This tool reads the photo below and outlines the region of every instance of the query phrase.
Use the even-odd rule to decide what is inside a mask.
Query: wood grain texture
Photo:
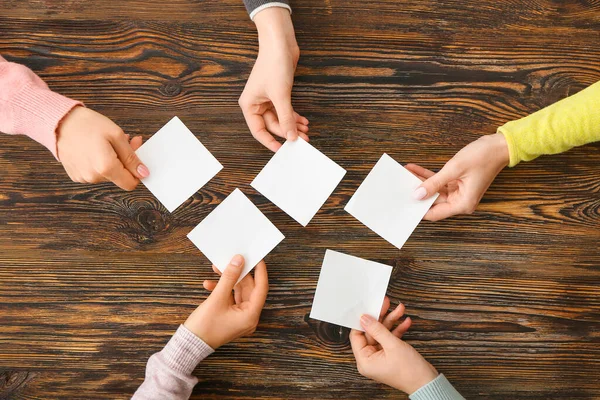
[[[388,293],[393,303],[404,302],[415,324],[405,338],[453,382],[468,399],[600,399],[600,143],[503,170],[474,214],[436,223],[423,222],[401,251],[397,250],[343,211],[343,206],[384,151],[400,162],[416,162],[436,170],[465,144],[510,120],[524,116],[600,80],[600,5],[597,1],[385,0],[310,0],[293,3],[293,16],[302,53],[293,98],[295,107],[311,120],[311,142],[349,171],[343,181],[306,229],[301,227],[248,185],[272,155],[249,136],[237,102],[256,55],[256,33],[239,0],[126,1],[12,0],[0,2],[0,55],[31,67],[55,90],[82,101],[116,121],[127,132],[147,138],[174,115],[179,115],[226,168],[174,213],[168,213],[143,186],[127,194],[108,184],[89,186],[73,184],[48,152],[26,138],[0,135],[0,399],[126,399],[142,381],[147,358],[162,347],[176,328],[206,295],[200,282],[213,275],[207,261],[186,238],[186,234],[235,188],[239,186],[287,237],[267,258],[272,286],[257,333],[223,347],[195,370],[200,379],[192,398],[267,399],[347,399],[406,398],[393,390],[357,375],[346,330],[308,318],[324,251],[329,248],[395,266]]]

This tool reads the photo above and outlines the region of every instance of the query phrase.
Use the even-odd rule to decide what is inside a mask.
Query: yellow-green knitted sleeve
[[[561,153],[575,147],[600,140],[600,81],[576,94],[521,119],[509,122],[497,129],[505,137],[509,147],[510,161],[509,166],[513,167],[521,161],[530,161],[541,155]]]

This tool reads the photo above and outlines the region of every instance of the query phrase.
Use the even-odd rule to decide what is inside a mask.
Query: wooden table
[[[506,399],[600,399],[600,144],[591,145],[503,170],[474,214],[436,223],[423,222],[399,251],[342,210],[344,205],[384,151],[400,162],[415,162],[437,169],[464,145],[509,121],[526,115],[600,80],[600,2],[552,1],[441,0],[409,1],[295,0],[293,16],[302,53],[293,96],[295,108],[310,119],[312,143],[349,171],[342,183],[305,229],[248,186],[272,154],[252,139],[236,104],[257,53],[256,32],[239,0],[110,1],[8,0],[0,3],[0,54],[31,67],[55,90],[83,102],[113,119],[129,133],[148,137],[177,114],[225,166],[222,172],[174,213],[167,212],[143,186],[128,194],[109,184],[86,186],[72,183],[46,150],[25,137],[0,136],[0,399],[126,399],[143,380],[145,363],[205,296],[202,280],[214,276],[208,263],[185,235],[236,187],[241,188],[288,238],[268,256],[271,290],[257,333],[221,348],[195,370],[200,379],[192,398],[345,399],[406,398],[395,391],[358,375],[348,341],[348,330],[308,319],[324,251],[329,248],[395,266],[388,293],[394,302],[403,301],[415,324],[405,339],[446,375],[467,398]]]

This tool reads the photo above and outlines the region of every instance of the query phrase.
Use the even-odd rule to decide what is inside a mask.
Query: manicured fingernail
[[[371,323],[375,321],[375,319],[371,316],[367,314],[363,314],[361,317],[360,321],[363,326],[369,326]]]
[[[139,173],[142,178],[146,178],[150,173],[148,169],[145,165],[141,164],[137,167],[137,172]]]
[[[232,265],[236,267],[238,267],[242,265],[244,261],[243,257],[240,255],[235,255],[232,259],[230,263]]]
[[[427,194],[427,192],[425,188],[423,187],[418,187],[413,193],[413,195],[414,199],[418,200],[422,200]]]
[[[296,136],[292,136],[294,135],[294,132],[292,131],[288,131],[286,135],[286,137],[288,140],[292,140],[292,141],[296,139]]]

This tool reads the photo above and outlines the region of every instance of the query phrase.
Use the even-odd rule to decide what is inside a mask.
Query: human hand
[[[294,75],[300,53],[295,37],[292,21],[288,10],[280,7],[272,7],[261,11],[254,17],[259,36],[259,50],[257,59],[239,101],[245,119],[252,134],[259,142],[272,151],[277,151],[282,145],[272,136],[275,135],[285,139],[294,140],[299,136],[308,141],[308,120],[294,111],[291,102],[292,87],[294,82]]]
[[[215,349],[237,338],[251,334],[256,330],[262,309],[266,300],[268,289],[268,279],[266,265],[262,260],[254,269],[254,279],[249,273],[237,285],[236,283],[243,269],[245,259],[240,255],[236,255],[223,272],[218,282],[210,280],[204,281],[204,288],[212,292],[205,301],[194,310],[183,325],[211,347]],[[219,272],[213,265],[213,271]]]
[[[438,376],[437,370],[418,353],[412,346],[401,340],[402,335],[408,330],[412,322],[408,317],[392,330],[397,321],[403,316],[405,309],[403,304],[399,304],[396,309],[385,316],[385,312],[389,306],[389,299],[384,304],[380,318],[381,322],[368,315],[362,315],[360,323],[366,333],[353,329],[350,334],[350,339],[358,370],[361,375],[393,387],[410,395],[434,379]]]
[[[493,135],[483,136],[464,147],[437,173],[414,164],[407,164],[405,168],[424,181],[414,193],[414,197],[420,200],[428,198],[439,191],[439,196],[423,219],[434,221],[444,219],[457,214],[470,214],[474,212],[484,194],[500,171],[509,164],[508,146],[503,135],[499,133]]]
[[[73,181],[83,183],[96,183],[106,181],[111,181],[124,190],[133,190],[137,185],[140,179],[148,176],[149,172],[147,168],[138,158],[134,152],[143,144],[141,136],[134,137],[130,143],[128,137],[121,128],[108,118],[90,109],[79,106],[69,112],[57,129],[57,143],[58,157],[68,175]]]

